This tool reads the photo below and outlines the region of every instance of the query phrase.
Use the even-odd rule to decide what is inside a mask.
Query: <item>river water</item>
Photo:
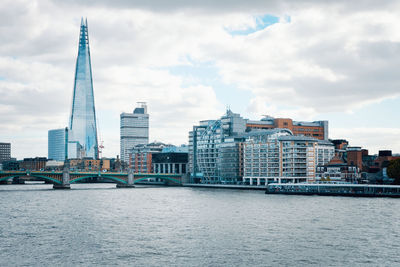
[[[311,196],[266,195],[261,191],[255,191],[170,187],[142,187],[131,189],[116,189],[114,184],[73,184],[73,189],[65,191],[53,190],[51,185],[0,185],[0,266],[86,266],[90,265],[171,266],[300,266],[308,265],[327,266],[400,266],[400,199],[380,198],[358,198]]]

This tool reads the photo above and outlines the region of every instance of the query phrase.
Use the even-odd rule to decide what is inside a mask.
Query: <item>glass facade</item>
[[[244,138],[231,138],[226,140],[218,145],[217,144],[218,152],[218,157],[217,161],[218,165],[218,173],[220,177],[222,183],[231,184],[235,184],[242,181],[243,175],[243,146]]]
[[[69,142],[79,142],[83,150],[82,156],[97,159],[98,157],[98,148],[97,131],[95,109],[93,87],[91,65],[89,45],[88,30],[87,21],[82,20],[80,30],[79,46],[78,55],[76,63],[75,79],[74,84],[73,98],[69,129]]]
[[[209,120],[201,121],[199,126],[194,126],[192,131],[189,134],[189,168],[194,180],[201,179],[201,182],[206,183],[218,183],[222,182],[235,183],[239,178],[240,174],[237,174],[233,177],[230,176],[231,170],[228,171],[229,163],[227,157],[231,153],[229,148],[224,145],[225,139],[244,134],[246,129],[246,120],[242,118],[239,114],[234,113],[230,110],[227,110],[226,114],[218,120]],[[234,163],[235,168],[239,168],[239,159]],[[220,153],[220,148],[224,149],[221,155]],[[238,150],[239,148],[235,146],[234,150]],[[219,165],[221,162],[223,165]]]
[[[64,161],[65,159],[65,134],[66,130],[64,128],[60,129],[50,130],[48,132],[48,159],[52,159],[58,161]]]

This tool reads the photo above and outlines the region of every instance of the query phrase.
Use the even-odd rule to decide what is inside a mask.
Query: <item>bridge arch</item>
[[[155,176],[153,177],[149,176],[145,176],[147,177],[143,177],[136,179],[134,179],[134,183],[142,181],[153,178],[157,179],[168,180],[172,181],[178,184],[179,184],[183,183],[179,180],[175,179],[171,177],[165,177]]]
[[[85,179],[99,177],[98,175],[87,175],[89,176],[84,176],[75,178],[70,180],[70,183],[75,183]],[[127,182],[119,178],[112,176],[102,176],[102,178],[104,178],[112,180],[118,183],[126,184]]]
[[[34,174],[31,173],[30,175],[24,174],[18,175],[14,175],[0,178],[0,182],[1,181],[7,180],[11,178],[12,179],[23,176],[26,176],[40,178],[53,183],[60,184],[62,182],[54,178],[42,175]]]
[[[9,179],[12,179],[18,176],[7,176],[5,177],[0,178],[0,182],[3,181],[5,181]]]

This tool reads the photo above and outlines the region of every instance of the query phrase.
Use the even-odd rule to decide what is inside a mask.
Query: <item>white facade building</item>
[[[314,181],[316,168],[317,164],[326,164],[334,155],[334,145],[326,141],[322,141],[314,138],[302,136],[293,136],[290,130],[277,128],[272,130],[268,130],[250,133],[244,144],[244,174],[243,181],[251,185],[262,185],[273,182],[307,182]]]
[[[332,151],[332,143],[328,141],[319,141],[318,144],[316,153],[316,166],[320,165],[324,165],[328,164],[330,160],[334,157],[335,153],[333,149]]]
[[[149,144],[149,115],[147,112],[147,108],[146,103],[142,102],[138,102],[139,106],[131,113],[122,113],[120,116],[120,152],[121,160],[125,162],[129,162],[129,154],[131,149],[135,146],[141,144]]]

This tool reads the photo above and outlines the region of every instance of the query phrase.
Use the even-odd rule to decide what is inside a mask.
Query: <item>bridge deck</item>
[[[58,184],[62,183],[63,179],[63,172],[59,171],[0,171],[0,181],[22,177],[28,177],[46,180],[50,182]],[[69,183],[74,183],[85,179],[94,178],[104,178],[113,180],[117,183],[127,184],[129,174],[122,172],[69,172]],[[145,173],[133,173],[133,182],[135,182],[151,178],[163,179],[164,180],[169,180],[175,183],[182,184],[182,175],[178,174]]]

